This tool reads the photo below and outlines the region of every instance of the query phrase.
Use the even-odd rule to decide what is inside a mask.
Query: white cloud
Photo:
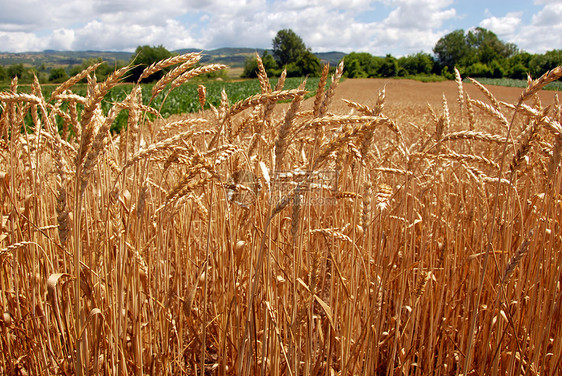
[[[425,0],[421,1],[405,0],[395,0],[388,3],[392,5],[396,5],[395,9],[391,11],[384,24],[392,27],[396,27],[400,29],[415,29],[420,30],[437,29],[441,27],[443,22],[456,16],[456,11],[454,8],[446,9],[452,1],[440,0]]]
[[[544,53],[545,51],[562,48],[562,43],[559,36],[562,35],[562,24],[560,21],[562,18],[562,1],[558,0],[543,0],[534,2],[537,4],[544,4],[544,7],[538,12],[532,16],[531,24],[526,25],[522,25],[513,36],[510,41],[514,43],[520,48],[531,53]]]
[[[0,50],[4,51],[15,52],[24,52],[29,51],[40,50],[44,49],[44,45],[35,34],[17,31],[18,32],[6,32],[0,31]]]
[[[65,49],[134,50],[139,44],[163,45],[169,49],[193,48],[242,47],[270,48],[272,40],[278,30],[291,27],[314,51],[366,51],[376,55],[392,54],[398,56],[423,51],[430,52],[439,38],[450,31],[453,22],[460,19],[453,0],[259,0],[135,0],[18,0],[0,0],[0,50],[17,51],[52,49]],[[516,43],[520,48],[533,52],[560,47],[562,0],[536,0],[541,10],[535,14],[529,24],[523,24],[522,14],[507,11],[505,15],[492,14],[488,11],[479,25],[493,31],[504,40]]]
[[[479,25],[480,26],[487,29],[492,31],[498,35],[501,39],[505,37],[510,37],[514,35],[521,23],[522,12],[515,12],[513,13],[507,13],[507,15],[503,17],[496,17],[492,16],[481,21]]]

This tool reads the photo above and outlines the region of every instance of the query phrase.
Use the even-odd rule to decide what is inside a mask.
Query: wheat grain
[[[540,90],[549,83],[554,81],[562,77],[562,66],[558,66],[542,75],[539,79],[530,82],[525,90],[521,94],[519,100],[520,103],[524,101],[533,95]]]
[[[201,53],[186,53],[186,54],[175,56],[156,62],[145,68],[139,77],[136,83],[140,83],[143,79],[148,77],[168,67],[178,64],[183,63],[180,71],[183,69],[184,70],[197,63],[201,58]]]

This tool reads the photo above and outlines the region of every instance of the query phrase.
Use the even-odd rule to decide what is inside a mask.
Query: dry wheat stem
[[[484,86],[479,82],[474,79],[470,78],[468,79],[485,95],[492,104],[494,109],[499,112],[500,112],[500,105],[498,101],[492,93]]]
[[[294,90],[289,90],[272,92],[263,94],[258,94],[238,102],[231,106],[228,112],[229,116],[233,116],[239,113],[248,108],[252,107],[272,101],[274,102],[282,100],[291,99],[295,98],[297,96],[302,96],[306,94],[305,90]]]
[[[173,81],[171,85],[170,91],[175,88],[180,86],[192,78],[201,75],[216,71],[221,70],[228,68],[228,66],[221,64],[210,64],[204,66],[192,69],[182,74]]]
[[[450,133],[444,136],[441,140],[441,142],[457,140],[472,140],[483,141],[501,144],[505,143],[505,138],[499,135],[489,134],[481,132],[471,131],[462,131]]]
[[[519,103],[521,103],[530,97],[549,83],[554,81],[562,77],[562,65],[555,68],[544,74],[538,79],[530,82],[527,88],[522,92],[520,96]]]
[[[144,69],[136,83],[140,83],[143,79],[148,77],[155,73],[173,65],[180,64],[180,63],[189,62],[191,66],[197,63],[201,58],[201,53],[186,53],[186,54],[175,56],[156,62],[152,64],[148,67]]]
[[[319,117],[319,113],[322,102],[322,98],[324,93],[324,89],[326,84],[329,73],[329,64],[325,64],[323,68],[321,76],[318,85],[313,106],[313,117]]]
[[[92,65],[83,70],[83,71],[72,77],[56,88],[51,94],[50,101],[57,99],[60,95],[70,88],[83,79],[88,76],[98,68],[102,64],[101,62]]]

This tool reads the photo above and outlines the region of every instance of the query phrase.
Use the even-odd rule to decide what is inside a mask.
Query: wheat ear
[[[321,105],[325,87],[329,73],[329,64],[325,64],[323,68],[321,76],[316,93],[313,108],[313,117],[318,117]]]
[[[525,90],[521,93],[520,97],[519,102],[523,102],[545,86],[549,83],[554,81],[562,77],[562,66],[559,66],[542,75],[539,79],[535,80],[530,80],[529,76],[529,84]]]
[[[142,80],[163,69],[181,63],[188,62],[192,65],[198,62],[201,58],[201,53],[189,53],[181,55],[174,56],[154,63],[148,67],[144,69],[136,83],[140,83]]]

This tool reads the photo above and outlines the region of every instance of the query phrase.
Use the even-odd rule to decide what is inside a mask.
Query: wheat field
[[[141,84],[133,85],[128,97],[103,114],[101,104],[110,89],[121,83],[129,67],[118,70],[103,82],[96,82],[94,65],[61,85],[46,99],[37,81],[29,94],[19,93],[16,79],[0,96],[0,311],[0,368],[5,375],[203,375],[554,375],[560,372],[562,359],[562,192],[562,114],[557,94],[551,106],[543,106],[536,93],[547,83],[562,77],[562,66],[529,83],[517,103],[501,103],[485,87],[473,82],[488,100],[470,99],[457,72],[458,97],[444,98],[441,108],[427,108],[427,123],[400,123],[385,114],[385,89],[381,90],[373,106],[347,101],[347,110],[333,113],[333,99],[343,72],[343,61],[330,81],[326,66],[309,110],[304,108],[304,89],[283,90],[283,78],[272,88],[259,59],[261,94],[231,104],[225,93],[216,109],[164,119],[141,93]],[[152,98],[200,74],[223,68],[219,65],[195,66],[201,56],[193,52],[164,60],[147,68],[141,78],[168,67],[174,67],[153,87]],[[127,113],[127,129],[116,135],[109,129],[121,111]],[[79,96],[71,90],[83,78],[88,80],[87,96]],[[201,107],[206,101],[205,86],[198,87]]]

